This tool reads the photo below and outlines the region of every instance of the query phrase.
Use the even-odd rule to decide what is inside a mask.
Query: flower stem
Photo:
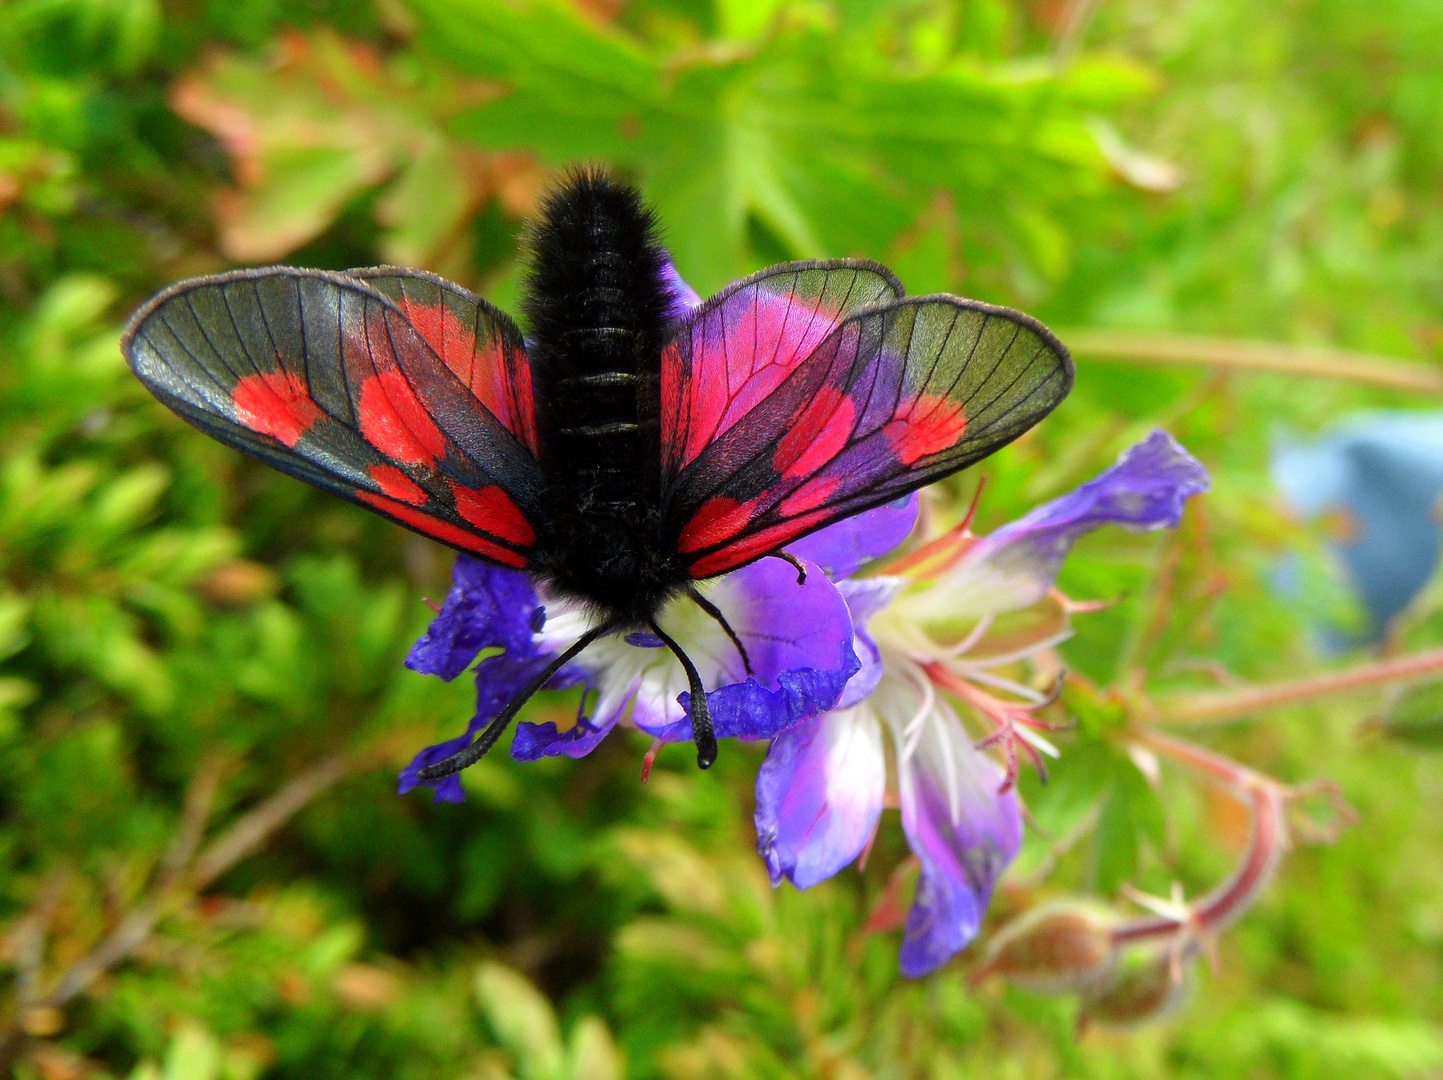
[[[1131,361],[1155,364],[1193,365],[1198,364],[1230,369],[1262,371],[1338,379],[1436,395],[1443,394],[1443,373],[1424,364],[1351,351],[1222,338],[1100,330],[1068,330],[1059,332],[1075,357]]]
[[[1216,934],[1232,924],[1252,906],[1272,877],[1291,840],[1287,811],[1289,804],[1313,794],[1330,794],[1341,823],[1357,819],[1334,786],[1326,782],[1289,786],[1203,747],[1154,731],[1144,730],[1134,733],[1136,741],[1220,782],[1232,795],[1248,807],[1252,823],[1249,847],[1232,875],[1224,883],[1194,903],[1183,905],[1181,910],[1128,920],[1114,926],[1111,934],[1115,945],[1176,936],[1178,949],[1206,948]],[[1322,827],[1313,822],[1302,834],[1322,838]]]
[[[1221,723],[1243,718],[1255,713],[1347,692],[1391,683],[1443,677],[1443,647],[1396,658],[1374,662],[1306,678],[1229,691],[1175,697],[1158,702],[1148,721],[1162,725],[1203,725]]]
[[[1279,784],[1270,783],[1249,786],[1245,795],[1252,819],[1251,837],[1247,851],[1231,877],[1222,885],[1188,907],[1186,916],[1153,915],[1127,920],[1113,927],[1112,938],[1116,945],[1169,937],[1182,932],[1204,935],[1215,934],[1230,925],[1249,909],[1270,880],[1288,844],[1285,792]]]

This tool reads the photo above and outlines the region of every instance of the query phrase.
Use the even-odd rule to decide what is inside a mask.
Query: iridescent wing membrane
[[[894,278],[878,267],[848,262],[773,268],[707,305],[678,333],[663,357],[663,402],[669,383],[687,385],[676,373],[690,373],[692,401],[671,421],[664,409],[662,434],[668,521],[693,577],[702,578],[732,570],[826,524],[896,498],[985,457],[1029,429],[1064,398],[1073,382],[1073,363],[1061,343],[1039,322],[1012,310],[945,295],[902,299]],[[767,325],[782,325],[784,332],[760,333]]]
[[[896,299],[904,293],[901,283],[881,264],[851,260],[788,264],[768,268],[732,284],[702,305],[676,334],[663,354],[661,377],[662,419],[662,455],[664,479],[674,479],[720,436],[766,399],[826,338],[845,317],[858,309]]]
[[[163,292],[136,313],[121,342],[131,368],[157,397],[200,430],[291,475],[347,498],[444,543],[514,568],[527,565],[536,536],[532,523],[541,487],[529,369],[519,331],[505,315],[458,287],[421,272],[384,268],[338,273],[278,267],[194,279]]]

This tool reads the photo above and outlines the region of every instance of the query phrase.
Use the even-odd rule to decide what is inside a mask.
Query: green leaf
[[[604,1022],[599,1017],[587,1015],[581,1018],[572,1030],[568,1045],[566,1074],[569,1080],[622,1080],[625,1075],[625,1060]]]
[[[1105,896],[1112,896],[1120,885],[1135,880],[1142,841],[1147,840],[1160,852],[1165,846],[1165,821],[1161,802],[1148,781],[1131,761],[1120,755],[1113,755],[1107,775],[1107,785],[1102,797],[1097,825],[1094,835],[1094,874],[1096,891]]]
[[[521,1080],[561,1080],[565,1061],[559,1026],[549,1003],[528,980],[513,970],[497,963],[487,962],[477,968],[474,978],[474,989],[478,1004],[500,1044],[514,1055]]]
[[[220,1066],[220,1047],[214,1036],[203,1027],[191,1020],[182,1023],[170,1043],[165,1056],[161,1077],[165,1080],[216,1080]]]
[[[1394,740],[1420,748],[1434,749],[1443,748],[1443,683],[1427,683],[1409,688],[1401,695],[1378,725],[1383,734]]]

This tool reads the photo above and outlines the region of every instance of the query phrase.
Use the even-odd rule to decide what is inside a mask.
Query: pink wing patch
[[[523,341],[510,320],[494,306],[456,285],[427,272],[390,267],[379,267],[349,272],[391,298],[417,332],[469,392],[534,458],[539,452],[531,372]]]
[[[719,551],[704,556],[691,566],[692,577],[699,579],[727,572],[780,548],[818,525],[836,517],[825,510],[816,510],[792,519],[771,525],[749,534]]]
[[[368,470],[370,477],[387,497],[415,506],[425,505],[429,497],[426,492],[396,467],[388,465],[371,465]]]
[[[709,446],[765,401],[849,313],[867,305],[897,298],[902,289],[889,272],[874,263],[835,263],[779,265],[735,284],[698,309],[663,352],[661,378],[663,470],[666,476],[677,476]]]
[[[294,447],[305,433],[322,418],[322,412],[312,399],[303,377],[296,373],[278,370],[242,377],[232,390],[232,399],[238,420],[253,430],[274,437],[288,447]]]
[[[528,558],[523,554],[516,552],[409,505],[367,492],[361,492],[360,500],[418,531],[450,545],[481,555],[502,565],[519,569],[525,567]]]
[[[401,372],[396,368],[388,350],[377,348],[372,351],[378,359],[383,358],[392,365],[363,380],[360,386],[359,413],[362,435],[381,453],[401,463],[416,466],[433,466],[446,453],[446,440]],[[387,340],[383,326],[378,338],[383,342]]]
[[[782,476],[792,478],[809,476],[823,467],[844,449],[853,431],[856,410],[852,398],[838,388],[829,385],[823,387],[807,404],[778,443],[773,455],[773,467]]]
[[[493,485],[477,490],[452,486],[457,513],[468,522],[504,540],[522,547],[528,547],[536,541],[536,533],[514,501],[498,486]]]
[[[728,496],[716,496],[702,505],[681,531],[678,546],[681,552],[688,553],[711,547],[724,542],[747,525],[757,515],[759,500],[740,502]]]
[[[946,398],[924,393],[899,405],[892,421],[883,429],[892,445],[893,451],[902,463],[909,466],[925,456],[941,452],[955,443],[966,429],[967,420],[959,404]]]
[[[538,447],[530,369],[524,350],[512,348],[498,336],[477,335],[475,325],[467,326],[451,307],[443,303],[424,303],[410,295],[403,295],[398,306],[447,366],[491,413],[533,454],[538,454]]]

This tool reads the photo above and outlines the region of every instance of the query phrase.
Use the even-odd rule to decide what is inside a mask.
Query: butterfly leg
[[[585,634],[575,643],[549,663],[542,671],[523,687],[487,725],[475,741],[450,757],[422,768],[417,775],[421,781],[434,781],[464,770],[481,759],[495,744],[524,704],[549,681],[566,664],[597,639],[615,628],[612,624],[604,624]]]
[[[713,729],[701,677],[690,657],[682,650],[678,643],[665,633],[653,618],[649,624],[651,629],[680,661],[688,677],[690,694],[690,710],[695,744],[697,749],[697,765],[704,770],[710,768],[717,756],[717,742]]]
[[[769,557],[779,558],[791,564],[798,571],[797,585],[804,585],[807,577],[807,571],[803,562],[797,557],[789,552],[781,551],[770,552]]]
[[[748,653],[742,641],[730,625],[721,610],[693,587],[689,591],[689,598],[708,615],[719,624],[731,640],[740,655],[746,672],[749,676],[753,674],[753,670]]]

